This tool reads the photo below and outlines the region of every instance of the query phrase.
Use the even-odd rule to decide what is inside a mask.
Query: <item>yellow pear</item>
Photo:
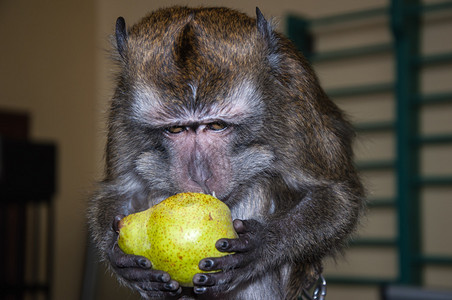
[[[125,253],[147,257],[151,261],[153,268],[168,272],[172,278],[177,281],[183,286],[189,287],[193,286],[192,278],[195,274],[204,272],[198,268],[199,261],[204,258],[211,257],[221,257],[229,253],[219,252],[215,247],[216,241],[222,238],[238,238],[233,227],[230,210],[223,202],[213,196],[197,193],[181,193],[168,198],[147,210],[124,217],[120,222],[118,244]]]

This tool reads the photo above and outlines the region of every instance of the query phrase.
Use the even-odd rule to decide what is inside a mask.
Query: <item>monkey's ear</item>
[[[267,21],[258,7],[256,7],[256,23],[258,31],[261,33],[265,40],[269,43],[271,43],[272,39],[273,39],[272,28],[270,24]]]
[[[258,7],[256,7],[256,23],[258,31],[262,36],[269,50],[269,53],[271,57],[270,61],[277,61],[276,56],[275,56],[278,51],[277,50],[278,48],[277,43],[278,45],[277,38],[276,38],[271,24],[267,21]]]
[[[264,41],[268,48],[268,60],[274,69],[279,69],[280,59],[281,59],[280,54],[278,50],[279,46],[278,45],[278,40],[275,33],[274,33],[272,25],[267,21],[258,7],[256,7],[256,24],[258,32],[260,33]]]
[[[126,49],[127,39],[127,33],[125,19],[122,17],[118,17],[116,23],[116,29],[115,31],[117,46],[118,51],[122,58],[124,58],[124,53]]]

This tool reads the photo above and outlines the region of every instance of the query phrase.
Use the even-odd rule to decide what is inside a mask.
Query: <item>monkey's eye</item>
[[[172,126],[167,128],[166,127],[165,131],[171,134],[177,134],[181,133],[186,130],[186,128],[182,126]]]
[[[207,128],[210,130],[216,131],[220,131],[226,129],[228,127],[226,123],[222,122],[214,122],[207,124]]]

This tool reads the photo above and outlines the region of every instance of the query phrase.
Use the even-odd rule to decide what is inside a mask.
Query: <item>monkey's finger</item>
[[[121,219],[125,217],[124,215],[116,215],[114,218],[112,225],[112,228],[114,232],[119,233],[119,223]]]
[[[123,269],[117,269],[118,273],[123,277],[129,281],[136,282],[150,282],[155,283],[154,286],[159,286],[158,290],[173,290],[177,288],[173,288],[175,284],[180,285],[176,281],[172,280],[168,273],[162,271],[150,269],[148,270],[137,268],[125,268]],[[169,286],[165,288],[165,284],[169,284]]]
[[[238,219],[234,219],[236,220],[233,220],[233,224],[235,231],[239,234],[244,233],[246,232],[246,228],[243,220]]]
[[[138,288],[146,292],[150,292],[152,293],[147,293],[150,297],[154,297],[158,296],[163,299],[166,295],[164,294],[168,294],[171,296],[175,296],[181,293],[182,292],[182,288],[179,284],[179,283],[175,281],[171,281],[166,283],[159,283],[155,282],[143,281],[144,282],[139,282],[135,284]]]
[[[214,277],[210,276],[207,274],[201,273],[197,273],[199,274],[195,274],[193,278],[193,282],[195,286],[212,286],[216,284],[216,281]]]
[[[254,248],[254,244],[250,242],[250,240],[248,236],[243,236],[238,239],[221,239],[216,242],[215,247],[221,252],[245,252],[249,251]]]
[[[119,247],[118,243],[116,241],[111,252],[111,260],[114,265],[119,268],[126,268],[135,267],[143,269],[149,269],[153,266],[149,259],[145,258],[145,257],[127,254],[124,253]]]
[[[140,256],[130,255],[122,255],[124,256],[116,257],[113,261],[114,265],[118,268],[132,268],[147,269],[151,269],[152,265],[150,261],[146,258]]]
[[[195,294],[203,294],[208,291],[214,294],[223,292],[227,289],[228,285],[226,284],[218,284],[221,283],[227,283],[231,281],[233,277],[233,272],[217,272],[219,273],[200,274],[196,274],[193,281],[194,283],[194,290]]]
[[[246,220],[236,219],[233,221],[233,225],[235,230],[239,235],[249,233],[255,233],[259,231],[263,228],[262,224],[255,220]]]
[[[230,270],[242,267],[250,263],[252,259],[247,259],[247,257],[250,257],[240,253],[234,253],[236,254],[227,255],[222,257],[208,258],[202,259],[199,264],[199,268],[204,271]]]

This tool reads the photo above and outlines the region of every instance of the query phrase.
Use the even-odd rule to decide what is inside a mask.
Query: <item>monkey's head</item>
[[[145,189],[166,195],[186,191],[212,193],[224,201],[233,201],[232,195],[253,182],[265,181],[265,178],[278,176],[289,185],[299,174],[292,173],[300,170],[293,165],[305,165],[307,174],[314,174],[319,170],[325,171],[328,156],[334,155],[334,149],[323,150],[336,137],[321,131],[334,123],[334,115],[340,114],[325,97],[309,67],[287,39],[276,33],[258,10],[256,20],[234,10],[222,8],[170,8],[153,12],[127,31],[124,19],[118,18],[116,26],[117,57],[121,68],[118,78],[118,86],[111,105],[107,158],[107,178],[118,179],[131,186],[139,182]],[[313,160],[309,159],[318,155],[326,157]]]

